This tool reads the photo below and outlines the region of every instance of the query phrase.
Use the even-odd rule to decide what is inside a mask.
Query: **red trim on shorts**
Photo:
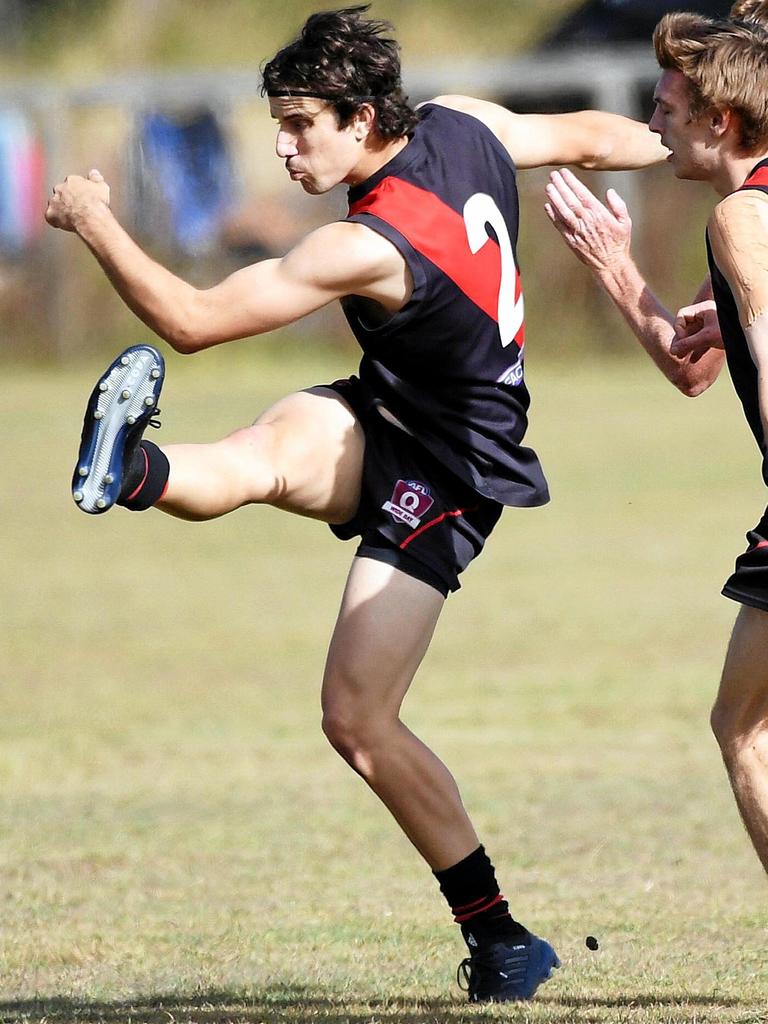
[[[422,525],[417,529],[398,546],[403,550],[416,538],[430,528],[440,523],[450,517],[458,517],[464,515],[467,511],[472,511],[478,507],[474,506],[470,508],[458,509],[445,512],[434,519]]]
[[[140,492],[146,483],[149,471],[149,459],[145,448],[139,447],[143,455],[145,465],[144,474],[141,481],[134,491],[123,500],[128,501],[133,500]]]
[[[768,167],[761,167],[752,175],[746,179],[742,187],[755,186],[768,186]]]

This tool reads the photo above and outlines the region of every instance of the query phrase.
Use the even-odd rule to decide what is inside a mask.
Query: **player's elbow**
[[[181,302],[166,318],[159,333],[176,352],[186,355],[192,354],[208,347],[215,342],[203,298],[196,291],[187,301]]]
[[[692,398],[698,397],[701,394],[709,387],[709,383],[689,382],[686,381],[682,382],[676,383],[677,388],[685,397]]]
[[[692,398],[696,398],[708,389],[714,381],[715,377],[708,375],[693,374],[684,372],[672,377],[672,382],[685,397]]]
[[[585,153],[579,163],[582,168],[586,170],[596,170],[607,169],[611,167],[616,148],[614,140],[608,136],[604,136],[593,140],[593,143]]]
[[[186,355],[197,352],[211,344],[205,333],[195,321],[187,318],[179,318],[155,328],[157,333],[179,354]]]
[[[183,326],[174,324],[165,326],[156,331],[170,346],[175,351],[180,354],[190,354],[198,350],[198,346],[195,340],[194,334]]]
[[[614,123],[615,119],[600,112],[584,111],[573,115],[568,115],[571,119],[568,123],[577,129],[572,136],[572,141],[578,151],[578,165],[587,170],[597,170],[610,168],[615,158],[619,141]]]
[[[688,390],[686,393],[688,397],[694,398],[704,393],[713,384],[716,376],[706,378],[702,379],[689,386]]]

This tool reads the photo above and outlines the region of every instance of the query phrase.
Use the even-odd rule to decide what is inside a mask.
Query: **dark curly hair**
[[[399,138],[412,132],[419,118],[402,89],[399,46],[395,39],[385,36],[393,27],[387,22],[364,18],[370,4],[319,12],[309,17],[298,36],[263,66],[261,95],[305,95],[326,99],[335,110],[341,127],[347,126],[363,103],[370,103],[376,112],[376,131],[385,139]]]

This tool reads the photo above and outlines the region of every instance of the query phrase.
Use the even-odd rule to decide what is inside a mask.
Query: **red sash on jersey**
[[[401,233],[413,247],[446,274],[463,293],[494,321],[498,323],[498,300],[501,281],[501,256],[498,244],[492,238],[473,256],[468,245],[465,223],[462,216],[446,204],[435,194],[391,175],[385,178],[365,196],[350,206],[350,215],[369,213],[380,218]],[[521,287],[519,270],[516,274],[515,301],[519,298]],[[522,328],[515,341],[522,346]]]
[[[768,165],[760,167],[746,179],[742,187],[759,186],[768,187]]]

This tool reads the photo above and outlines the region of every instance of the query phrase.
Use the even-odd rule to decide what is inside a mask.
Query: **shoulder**
[[[423,112],[426,107],[431,106],[469,114],[471,106],[479,102],[471,97],[455,94],[446,94],[437,96],[418,104],[417,109]]]
[[[435,107],[471,117],[496,134],[505,115],[509,115],[508,111],[494,103],[463,95],[453,94],[447,94],[436,97],[426,102]],[[419,109],[423,108],[426,104],[420,104]]]
[[[497,151],[502,151],[518,168],[543,166],[554,163],[582,162],[581,150],[583,146],[565,145],[572,135],[578,141],[585,137],[590,140],[593,133],[573,123],[573,115],[522,115],[493,102],[462,95],[442,95],[429,102],[474,119],[474,123],[481,125],[480,130],[493,139]],[[576,159],[569,159],[572,150],[579,155]]]
[[[745,189],[731,194],[718,204],[709,220],[708,231],[714,261],[731,288],[743,329],[749,327],[768,305],[768,195],[755,190]]]
[[[768,194],[755,189],[744,189],[733,192],[716,206],[709,220],[708,227],[711,243],[715,249],[739,247],[749,247],[753,244],[764,246],[768,237]]]
[[[311,252],[316,253],[340,251],[347,253],[353,258],[364,258],[368,256],[375,259],[380,250],[380,235],[365,225],[355,221],[339,220],[322,226],[308,233],[290,252]]]
[[[286,268],[328,283],[340,285],[358,285],[390,273],[403,259],[394,246],[375,230],[357,222],[339,221],[322,226],[306,236],[282,259]]]
[[[468,96],[451,94],[438,96],[427,102],[449,116],[469,134],[475,132],[478,139],[490,144],[490,148],[506,161],[517,163],[517,152],[520,148],[520,131],[524,118],[495,103]]]

